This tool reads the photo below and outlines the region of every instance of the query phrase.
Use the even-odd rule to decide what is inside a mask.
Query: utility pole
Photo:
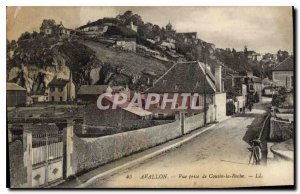
[[[204,79],[204,126],[205,126],[207,122],[206,123],[207,118],[206,120],[207,114],[206,99],[206,74],[207,74],[206,70],[206,66],[207,60],[205,50],[204,51],[204,62],[205,60],[204,64],[205,62],[204,69],[205,74]]]

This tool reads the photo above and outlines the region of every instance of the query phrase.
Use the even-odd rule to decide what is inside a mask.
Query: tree
[[[126,23],[133,15],[132,11],[129,10],[127,11],[123,14],[118,15],[117,18],[118,19],[120,20],[122,24],[126,24]]]
[[[31,39],[32,37],[30,33],[26,31],[27,32],[22,33],[18,40],[18,41],[23,40]]]
[[[35,39],[40,35],[35,31],[33,31],[32,35],[31,35],[33,39]]]
[[[283,61],[288,57],[289,57],[289,53],[287,51],[283,51],[279,50],[277,53],[277,58],[279,63]]]

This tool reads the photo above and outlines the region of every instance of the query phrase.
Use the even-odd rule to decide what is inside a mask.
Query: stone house
[[[275,86],[285,87],[288,91],[290,91],[294,89],[294,60],[293,56],[289,56],[289,57],[279,64],[272,69],[272,80]]]
[[[70,72],[70,76],[69,80],[67,80],[55,77],[48,85],[49,91],[49,101],[52,102],[61,102],[74,101],[76,97],[75,89],[75,85],[72,79],[72,75]]]
[[[218,99],[218,104],[224,106],[219,106],[219,112],[224,114],[225,117],[226,113],[226,96],[222,89],[221,70],[221,66],[217,67],[215,71],[215,77],[209,69],[204,63],[194,61],[192,62],[181,62],[174,65],[163,75],[155,82],[153,87],[146,91],[146,95],[150,93],[155,93],[160,94],[161,98],[158,103],[151,106],[149,110],[153,112],[153,116],[172,117],[181,112],[185,112],[189,116],[199,113],[204,111],[204,94],[206,94],[206,107],[212,106],[213,107],[216,105],[215,100],[216,95],[219,94]],[[172,103],[167,103],[165,108],[163,111],[160,107],[162,102],[162,98],[165,93],[168,93],[168,99],[173,98],[175,93],[182,94],[190,94],[198,96],[195,102],[197,106],[203,107],[199,110],[195,110],[191,109],[192,101],[193,101],[192,97],[188,97],[186,105],[187,109],[181,110],[180,106],[183,101],[183,97],[180,94],[177,100],[175,109],[171,109]]]

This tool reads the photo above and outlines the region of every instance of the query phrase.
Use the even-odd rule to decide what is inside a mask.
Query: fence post
[[[185,133],[185,116],[184,112],[180,112],[180,120],[181,130],[181,134],[184,135]]]
[[[73,120],[67,120],[66,128],[65,126],[63,129],[63,144],[64,166],[64,179],[65,179],[75,174],[73,171],[72,166],[71,159],[73,151],[73,137],[74,133],[73,131],[74,127],[74,123]]]
[[[27,130],[24,130],[23,135],[23,142],[24,160],[24,165],[26,169],[27,173],[27,187],[32,187],[32,132]]]

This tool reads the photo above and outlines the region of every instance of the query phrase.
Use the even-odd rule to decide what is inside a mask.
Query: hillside
[[[11,82],[15,82],[26,88],[29,93],[42,93],[49,82],[56,76],[68,79],[70,71],[72,72],[74,81],[77,87],[83,84],[96,84],[127,85],[132,88],[137,89],[142,89],[147,87],[146,76],[149,77],[149,71],[153,80],[157,78],[165,72],[172,64],[164,62],[148,57],[139,55],[135,53],[123,51],[113,48],[109,48],[104,44],[91,40],[81,39],[72,41],[62,41],[52,38],[39,37],[35,39],[21,40],[17,42],[17,46],[13,49],[14,55],[8,59],[7,66],[7,81]],[[147,76],[144,72],[148,72]]]
[[[94,51],[97,58],[104,63],[109,64],[113,67],[119,67],[124,69],[123,71],[125,75],[131,76],[138,75],[142,75],[142,71],[146,69],[150,69],[158,75],[162,75],[171,65],[170,63],[164,63],[158,60],[149,57],[149,58],[143,56],[136,53],[123,51],[118,49],[108,48],[103,44],[97,42],[89,41],[81,41],[81,43]]]

